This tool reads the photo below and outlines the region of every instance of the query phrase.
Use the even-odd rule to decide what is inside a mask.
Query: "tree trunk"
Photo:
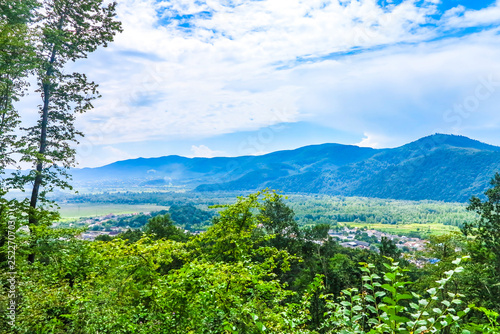
[[[38,153],[43,156],[45,154],[47,145],[47,133],[48,119],[50,96],[50,78],[53,74],[53,66],[56,56],[56,48],[54,44],[49,63],[49,68],[47,69],[45,81],[42,86],[43,90],[43,100],[42,117],[40,137],[40,145]],[[38,225],[38,220],[35,213],[39,195],[39,191],[43,178],[42,174],[43,166],[43,160],[38,158],[36,166],[36,175],[33,186],[30,202],[30,211],[28,217],[30,229],[30,234],[33,235],[35,231],[30,227]],[[35,259],[35,254],[33,250],[35,244],[31,243],[30,248],[31,252],[28,256],[28,262],[33,263]]]
[[[34,233],[33,229],[30,227],[38,224],[38,220],[35,214],[35,212],[39,195],[39,191],[42,180],[43,161],[39,159],[36,166],[36,172],[37,172],[34,183],[31,196],[29,218],[30,234],[33,235]],[[44,154],[46,150],[46,144],[48,116],[49,94],[50,94],[49,83],[43,84],[44,98],[44,103],[43,107],[42,118],[39,153]],[[30,248],[32,250],[28,257],[28,262],[33,263],[35,259],[35,254],[33,250],[35,244],[31,243]]]

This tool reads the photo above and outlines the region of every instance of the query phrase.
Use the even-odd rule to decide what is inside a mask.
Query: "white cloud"
[[[414,140],[418,138],[410,138],[410,140],[404,139],[397,137],[386,136],[381,133],[373,133],[375,134],[364,133],[363,138],[360,142],[352,144],[353,145],[361,147],[366,147],[378,149],[389,148],[397,147]]]
[[[225,152],[212,150],[208,147],[204,145],[198,145],[200,146],[193,145],[191,148],[191,152],[193,153],[193,157],[201,157],[210,158],[220,156],[224,156],[228,155]]]
[[[487,8],[479,10],[467,10],[462,6],[458,6],[450,10],[446,13],[444,18],[448,27],[456,28],[471,27],[485,25],[500,24],[500,1],[497,0],[497,2],[491,6]]]
[[[305,86],[310,87],[299,101],[299,110],[307,108],[314,110],[313,118],[317,123],[347,132],[351,131],[366,132],[372,135],[384,135],[390,140],[378,143],[382,146],[400,145],[410,140],[436,132],[458,132],[464,134],[468,127],[475,125],[487,126],[499,117],[497,107],[500,102],[500,58],[500,47],[497,43],[499,38],[494,32],[485,32],[480,34],[461,39],[460,43],[451,43],[444,41],[402,48],[394,48],[352,58],[350,63],[332,61],[309,65],[307,69],[297,69],[293,81],[301,81]],[[476,88],[491,75],[495,75],[493,91],[485,98],[478,99],[476,107]],[[465,104],[473,105],[473,111],[464,110],[463,115],[454,106]]]
[[[393,139],[384,135],[378,134],[368,133],[364,132],[366,133],[363,133],[364,138],[358,143],[354,144],[354,145],[362,147],[382,148],[386,148],[391,147],[392,141]]]
[[[336,0],[323,8],[323,1],[240,1],[236,7],[224,6],[218,1],[207,1],[200,4],[182,0],[170,1],[124,0],[119,3],[119,13],[124,25],[124,33],[118,36],[110,49],[92,56],[82,68],[91,72],[91,77],[101,84],[102,100],[96,103],[96,109],[81,117],[79,121],[84,132],[101,144],[109,144],[172,137],[203,137],[245,130],[252,130],[282,122],[297,122],[308,114],[308,110],[298,110],[297,102],[304,90],[300,82],[287,82],[290,73],[286,70],[276,70],[277,64],[294,62],[299,57],[320,57],[356,46],[368,47],[379,44],[419,40],[428,36],[428,31],[408,32],[416,25],[426,21],[427,15],[433,12],[433,8],[420,8],[406,2],[387,13],[372,1],[354,1],[342,6]],[[163,21],[171,16],[191,15],[205,10],[213,13],[210,18],[196,18],[191,20],[192,29],[188,31],[174,24],[158,26],[158,11],[163,11]],[[277,109],[286,111],[279,120],[272,111]],[[235,82],[240,82],[240,89],[235,89]]]

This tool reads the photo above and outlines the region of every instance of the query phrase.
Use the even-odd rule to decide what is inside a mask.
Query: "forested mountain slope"
[[[359,196],[415,200],[425,199],[451,201],[467,201],[473,194],[484,193],[492,174],[500,170],[500,147],[490,145],[461,136],[435,134],[394,149],[374,149],[349,145],[331,144],[308,146],[293,150],[276,152],[260,156],[246,156],[230,158],[187,158],[175,156],[147,159],[136,159],[117,162],[100,168],[74,170],[75,179],[82,184],[89,181],[100,182],[104,186],[118,182],[132,185],[161,187],[167,185],[183,186],[200,191],[218,191],[251,190],[266,188],[279,189],[289,192],[312,193],[322,193],[334,195]]]
[[[177,156],[170,156],[147,159],[143,158],[120,161],[102,167],[77,169],[72,171],[76,183],[81,186],[86,184],[101,185],[107,186],[116,184],[151,185],[161,186],[166,184],[181,185],[193,188],[201,184],[210,183],[230,182],[242,178],[260,178],[273,179],[278,177],[294,175],[311,169],[318,170],[325,168],[337,168],[344,165],[365,160],[380,151],[370,148],[336,144],[323,144],[303,147],[295,150],[280,151],[258,156],[225,157],[207,158],[188,158]]]

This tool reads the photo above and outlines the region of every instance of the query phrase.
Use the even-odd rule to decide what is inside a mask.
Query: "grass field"
[[[134,205],[120,204],[87,204],[83,203],[81,204],[60,204],[61,209],[59,211],[63,219],[75,219],[83,217],[100,216],[111,214],[122,214],[144,212],[149,212],[169,209],[167,206],[162,206],[143,204]]]
[[[345,222],[347,223],[340,223],[343,225],[360,228],[367,227],[368,229],[372,229],[392,234],[404,233],[408,233],[414,231],[423,232],[430,231],[430,233],[436,235],[440,235],[448,233],[455,231],[461,231],[458,227],[453,226],[434,223],[422,224],[401,224],[397,225],[381,224],[351,223]]]

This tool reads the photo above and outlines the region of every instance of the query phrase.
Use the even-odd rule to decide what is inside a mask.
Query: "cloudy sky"
[[[97,166],[122,159],[171,155],[212,157],[256,154],[320,143],[331,142],[376,147],[394,147],[436,132],[460,134],[500,146],[500,0],[422,0],[416,1],[326,0],[118,0],[118,14],[124,29],[113,44],[72,65],[100,84],[101,99],[95,105],[95,109],[78,118],[78,126],[86,134],[78,150],[79,166]]]

